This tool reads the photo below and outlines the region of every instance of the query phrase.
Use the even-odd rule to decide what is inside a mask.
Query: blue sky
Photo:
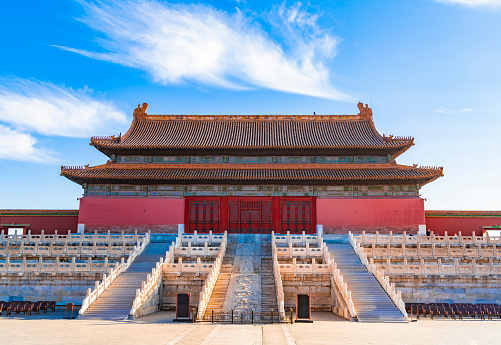
[[[501,210],[500,158],[501,110],[501,0],[312,1],[306,2],[237,1],[228,0],[197,3],[144,0],[118,1],[26,0],[0,2],[0,11],[7,14],[0,23],[2,42],[0,58],[0,208],[79,208],[77,199],[82,193],[80,186],[58,175],[61,165],[102,164],[108,159],[88,144],[91,136],[124,133],[130,125],[133,110],[138,103],[149,102],[151,114],[313,114],[356,114],[358,100],[372,105],[376,126],[381,133],[415,137],[416,145],[397,159],[398,163],[444,167],[445,176],[421,189],[426,209]]]

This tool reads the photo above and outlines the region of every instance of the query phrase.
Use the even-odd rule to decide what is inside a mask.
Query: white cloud
[[[37,142],[35,138],[30,135],[7,127],[0,124],[0,159],[5,159],[23,161],[43,163],[48,163],[54,161],[53,153],[43,148],[36,147]]]
[[[105,1],[81,1],[86,13],[81,20],[94,29],[103,33],[105,38],[96,41],[108,52],[94,52],[66,47],[60,47],[86,56],[144,70],[151,75],[154,81],[163,84],[177,84],[185,82],[193,82],[211,86],[238,89],[253,87],[267,88],[280,91],[339,100],[351,100],[348,96],[337,90],[331,84],[326,62],[334,57],[338,39],[320,29],[317,24],[318,16],[309,14],[299,3],[292,7],[278,6],[270,13],[257,19],[265,20],[274,28],[281,27],[276,37],[264,31],[252,14],[245,14],[238,10],[232,14],[203,5],[174,4],[162,3],[155,0]]]
[[[437,2],[447,4],[457,5],[461,5],[471,7],[479,7],[483,6],[492,7],[501,7],[501,0],[434,0]]]
[[[432,111],[444,114],[459,114],[473,111],[474,110],[470,108],[456,109],[452,109],[442,106],[440,107],[435,109],[431,109]]]
[[[14,78],[2,78],[0,82],[0,121],[22,128],[29,132],[35,132],[45,135],[53,135],[71,137],[88,137],[92,135],[108,133],[109,129],[116,128],[116,124],[126,124],[126,116],[111,103],[99,100],[93,97],[93,91],[86,87],[78,90],[62,86],[58,86],[48,82],[44,82]]]

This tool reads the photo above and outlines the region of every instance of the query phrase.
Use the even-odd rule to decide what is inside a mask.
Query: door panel
[[[219,232],[219,211],[220,205],[219,200],[205,200],[201,199],[197,200],[189,199],[189,229],[186,229],[190,232],[196,231],[201,232],[207,232],[211,231],[215,232]]]
[[[303,230],[307,233],[311,233],[313,229],[312,218],[312,204],[311,200],[282,200],[281,202],[282,218],[281,216],[282,221],[281,228],[282,231],[289,231],[292,233],[301,233]]]

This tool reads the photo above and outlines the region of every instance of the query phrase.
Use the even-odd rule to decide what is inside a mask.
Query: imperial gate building
[[[317,225],[322,225],[325,233],[345,233],[352,231],[417,231],[425,227],[424,201],[419,193],[421,187],[443,175],[442,168],[397,165],[396,158],[414,145],[414,138],[381,135],[375,128],[371,109],[360,102],[358,115],[151,115],[146,113],[148,105],[144,103],[135,110],[132,124],[124,135],[91,138],[91,145],[110,158],[105,164],[92,167],[62,167],[60,174],[83,186],[84,195],[80,200],[79,227],[90,231],[103,229],[126,230],[130,228],[155,232],[175,232],[179,224],[184,224],[185,231],[245,233],[300,232],[315,233]]]

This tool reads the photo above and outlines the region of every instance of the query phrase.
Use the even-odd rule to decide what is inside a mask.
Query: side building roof
[[[123,136],[114,137],[91,137],[91,144],[107,155],[118,154],[201,154],[205,151],[215,154],[287,154],[358,154],[398,156],[414,144],[414,139],[409,137],[382,136],[376,129],[372,117],[372,110],[359,104],[360,113],[356,115],[150,115],[146,113],[147,103],[135,110],[132,125]]]

